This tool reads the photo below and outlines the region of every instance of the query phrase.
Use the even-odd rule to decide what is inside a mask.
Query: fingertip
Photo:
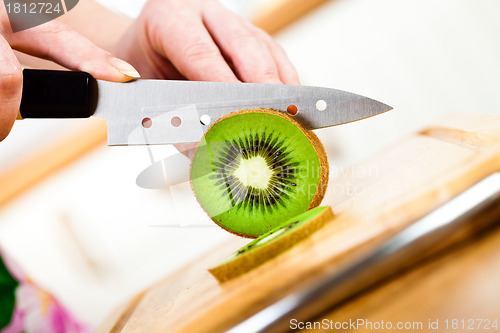
[[[280,79],[284,84],[293,85],[301,85],[300,79],[296,69],[281,46],[270,37],[267,33],[260,29],[256,28],[260,35],[261,35],[274,59],[276,65],[278,69]]]
[[[174,145],[178,151],[187,157],[192,161],[194,157],[198,144],[196,143],[181,143],[179,144],[174,144]]]
[[[93,61],[81,64],[79,70],[86,72],[92,75],[94,78],[104,80],[115,82],[126,82],[130,81],[134,79],[140,78],[140,75],[136,69],[131,65],[123,60],[109,55],[103,58],[95,57],[97,58]]]
[[[283,80],[285,84],[292,85],[301,85],[301,82],[299,77],[297,73],[295,72],[296,73],[291,73],[286,76]]]
[[[141,77],[139,73],[132,65],[125,61],[121,59],[114,57],[113,57],[110,62],[113,67],[120,73],[127,77],[129,80],[136,79],[140,78]]]

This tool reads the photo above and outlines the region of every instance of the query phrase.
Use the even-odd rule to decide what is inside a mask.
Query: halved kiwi
[[[328,205],[323,207],[317,207],[299,215],[289,220],[265,234],[254,240],[234,253],[224,261],[209,270],[214,277],[221,282],[224,282],[245,273],[271,259],[293,246],[298,242],[309,236],[333,218],[333,213]]]
[[[320,141],[313,132],[305,130],[292,118],[285,113],[268,109],[253,109],[234,112],[220,119],[211,126],[199,144],[194,156],[191,168],[191,184],[198,201],[213,221],[226,230],[244,237],[257,237],[267,232],[290,218],[319,205],[324,195],[328,181],[328,164],[325,151]]]

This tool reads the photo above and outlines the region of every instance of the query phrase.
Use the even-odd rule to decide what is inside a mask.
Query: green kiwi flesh
[[[241,236],[255,238],[267,232],[294,216],[319,205],[324,194],[328,177],[328,167],[323,147],[315,135],[303,129],[293,120],[282,112],[264,109],[237,111],[214,123],[199,144],[194,156],[191,168],[191,184],[198,201],[213,221],[226,230]]]
[[[261,236],[235,252],[225,260],[216,266],[208,269],[219,282],[224,282],[243,274],[271,259],[288,249],[309,236],[333,218],[333,214],[330,206],[323,206],[314,208],[291,219]]]

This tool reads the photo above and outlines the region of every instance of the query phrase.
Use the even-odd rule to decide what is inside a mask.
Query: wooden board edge
[[[143,296],[145,292],[141,292],[136,295],[127,301],[123,303],[113,310],[113,311],[94,331],[94,333],[115,333],[121,332],[123,327],[130,317],[136,308]]]
[[[327,0],[276,0],[270,3],[267,8],[264,9],[262,13],[252,20],[255,25],[260,28],[271,34],[276,33],[326,2]]]
[[[98,120],[88,120],[88,123],[84,125],[64,138],[60,138],[55,142],[38,152],[32,155],[9,168],[4,172],[0,174],[0,184],[2,184],[2,191],[0,191],[0,208],[8,203],[26,190],[37,184],[42,180],[58,171],[92,150],[106,141],[106,125],[104,121]]]

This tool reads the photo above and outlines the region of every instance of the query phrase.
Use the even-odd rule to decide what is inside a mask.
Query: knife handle
[[[81,72],[46,70],[23,69],[23,88],[22,97],[18,119],[29,118],[89,118],[94,112],[97,100],[96,96],[97,86],[95,79],[89,73]]]

